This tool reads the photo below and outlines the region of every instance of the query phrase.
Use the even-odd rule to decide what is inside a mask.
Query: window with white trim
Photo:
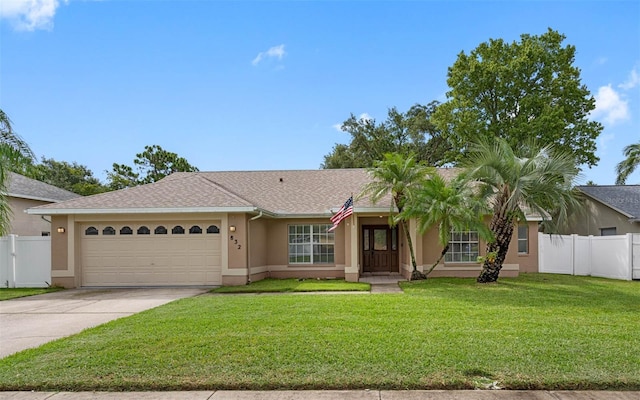
[[[529,232],[528,225],[521,224],[523,225],[518,225],[518,254],[529,254]]]
[[[288,229],[289,263],[302,264],[329,264],[334,263],[334,245],[335,239],[334,232],[329,232],[330,224],[307,224],[303,225],[289,225]]]
[[[452,231],[449,244],[451,246],[445,256],[445,262],[456,263],[466,263],[471,262],[475,263],[479,254],[479,250],[478,231]]]

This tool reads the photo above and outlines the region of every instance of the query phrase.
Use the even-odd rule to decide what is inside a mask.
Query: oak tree
[[[351,139],[349,144],[336,144],[330,153],[325,156],[322,168],[370,168],[378,161],[383,160],[386,153],[396,153],[407,157],[412,154],[418,162],[423,162],[428,165],[439,166],[443,164],[446,143],[442,138],[439,132],[431,122],[430,118],[438,103],[434,101],[426,105],[416,104],[406,112],[400,112],[394,107],[388,110],[387,120],[377,123],[375,119],[365,118],[359,118],[352,114],[341,126],[341,130],[350,134]]]
[[[469,53],[461,52],[452,66],[448,70],[448,84],[447,101],[439,106],[433,114],[432,122],[441,130],[450,147],[447,156],[447,161],[458,162],[468,149],[468,144],[475,141],[492,138],[502,138],[514,147],[534,140],[541,146],[553,144],[558,151],[572,153],[578,164],[595,165],[599,158],[595,155],[596,140],[603,128],[601,124],[588,118],[589,114],[595,107],[595,100],[585,85],[581,83],[580,70],[574,64],[576,48],[571,45],[563,45],[564,35],[550,29],[540,36],[522,34],[519,41],[508,43],[501,39],[493,39],[481,44]]]

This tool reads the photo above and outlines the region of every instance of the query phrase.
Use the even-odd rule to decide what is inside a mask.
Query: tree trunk
[[[447,244],[443,249],[439,258],[430,268],[424,275],[425,275],[425,278],[430,274],[444,257],[448,251],[450,247],[450,244]]]
[[[414,250],[412,241],[410,233],[407,222],[408,221],[402,220],[400,222],[403,229],[405,233],[406,238],[410,253],[411,261],[413,269],[412,271],[411,280],[417,280],[426,279],[426,276],[424,274],[417,270],[417,264],[415,258]]]
[[[483,264],[483,268],[477,279],[478,283],[487,283],[496,282],[504,262],[513,233],[514,227],[513,217],[511,216],[496,212],[493,216],[490,225],[490,229],[495,235],[494,241],[487,243],[485,260]],[[495,258],[488,256],[495,253]]]

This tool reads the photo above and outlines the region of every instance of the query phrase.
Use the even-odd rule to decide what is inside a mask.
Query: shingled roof
[[[323,169],[319,170],[247,171],[196,172],[175,173],[157,182],[122,190],[94,195],[30,209],[30,213],[66,214],[156,212],[265,212],[276,216],[305,215],[325,215],[338,208],[351,196],[359,194],[364,186],[371,180],[366,169]],[[355,200],[355,209],[388,209],[391,205],[388,197],[373,205],[368,198]],[[448,178],[454,175],[454,169],[439,169],[440,174]]]
[[[621,213],[633,221],[640,221],[640,185],[618,185],[588,186],[579,186],[578,189],[591,198]]]
[[[51,185],[37,180],[32,179],[10,171],[8,178],[7,185],[7,195],[13,197],[37,200],[55,203],[80,197],[80,195]]]

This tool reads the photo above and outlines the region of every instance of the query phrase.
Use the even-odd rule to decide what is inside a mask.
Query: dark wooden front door
[[[397,229],[384,225],[364,225],[362,231],[363,273],[382,273],[399,272],[398,245]]]

